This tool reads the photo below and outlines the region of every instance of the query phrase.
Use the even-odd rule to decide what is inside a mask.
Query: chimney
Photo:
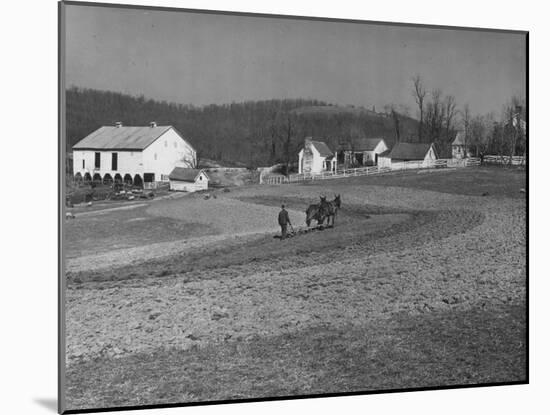
[[[151,128],[155,128],[157,125],[155,121],[151,121],[153,122],[150,122],[150,126]]]
[[[119,122],[115,122],[115,126],[116,128],[120,128],[122,126],[122,122],[118,121]]]

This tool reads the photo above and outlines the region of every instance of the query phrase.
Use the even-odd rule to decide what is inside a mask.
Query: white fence
[[[312,173],[292,174],[288,176],[280,175],[265,175],[260,178],[260,183],[274,185],[299,182],[311,180],[310,181],[360,176],[364,176],[380,174],[403,170],[416,169],[449,168],[480,166],[480,158],[469,158],[467,159],[441,159],[425,161],[413,161],[392,163],[391,167],[387,166],[383,167],[379,166],[374,166],[340,170],[333,172],[328,171],[319,173]]]
[[[526,158],[523,156],[515,156],[511,157],[511,164],[510,161],[510,156],[506,156],[486,155],[483,159],[483,163],[495,164],[510,165],[522,166],[526,165]]]

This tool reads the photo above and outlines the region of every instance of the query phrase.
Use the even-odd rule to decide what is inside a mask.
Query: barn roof
[[[106,150],[110,149],[131,150],[142,150],[146,148],[167,131],[174,127],[168,126],[110,126],[103,126],[90,134],[73,146],[73,149],[89,149]]]
[[[458,145],[462,146],[466,145],[465,137],[465,133],[463,131],[459,131],[456,135],[456,137],[454,141],[453,140],[452,145]]]
[[[349,143],[343,143],[339,145],[342,150],[365,151],[373,151],[380,142],[385,140],[382,138],[358,138]]]
[[[315,147],[322,157],[328,157],[333,155],[333,153],[330,149],[327,144],[321,141],[311,140],[310,139],[311,144]]]
[[[198,177],[202,172],[207,179],[209,179],[205,172],[201,169],[186,168],[180,167],[175,167],[169,175],[169,179],[172,180],[191,182],[195,182]]]
[[[398,160],[423,160],[431,147],[433,145],[429,143],[412,143],[400,142],[396,143],[390,153],[390,158]]]

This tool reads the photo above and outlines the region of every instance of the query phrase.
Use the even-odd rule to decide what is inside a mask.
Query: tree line
[[[526,107],[524,99],[513,95],[508,102],[503,103],[502,110],[499,115],[492,113],[472,115],[469,104],[465,103],[460,109],[453,95],[445,95],[441,89],[437,88],[428,91],[423,80],[419,74],[411,79],[412,86],[411,92],[416,104],[419,123],[416,138],[419,142],[428,142],[435,143],[441,157],[449,157],[451,153],[451,145],[458,132],[462,132],[467,147],[470,153],[475,156],[486,154],[505,155],[509,156],[518,155],[525,155],[527,147],[526,124]],[[390,111],[395,111],[394,106],[390,106]]]
[[[125,125],[147,125],[151,121],[156,121],[158,125],[172,125],[196,148],[199,159],[212,159],[226,165],[255,167],[277,164],[285,165],[287,171],[295,167],[298,152],[303,145],[304,138],[310,136],[323,140],[334,150],[342,146],[352,149],[356,138],[369,137],[383,137],[390,147],[397,141],[434,143],[440,157],[447,158],[451,156],[451,145],[458,131],[463,131],[467,145],[472,154],[523,155],[527,146],[525,126],[525,102],[516,96],[504,105],[501,115],[492,114],[472,115],[468,103],[459,108],[455,97],[436,88],[429,91],[421,77],[417,75],[411,79],[411,92],[416,104],[415,114],[411,116],[411,110],[402,104],[387,104],[382,111],[351,106],[340,106],[314,99],[277,99],[216,105],[195,106],[155,100],[115,92],[71,87],[66,92],[67,152],[71,151],[72,146],[99,127],[120,121]]]
[[[392,118],[385,112],[378,113],[374,110],[349,106],[344,107],[313,99],[278,99],[217,105],[194,106],[154,100],[115,92],[71,87],[66,91],[67,113],[67,152],[71,151],[72,146],[99,127],[120,121],[125,125],[147,125],[151,121],[156,121],[158,125],[173,125],[195,148],[200,159],[212,159],[224,164],[255,167],[282,163],[290,169],[297,160],[297,154],[306,136],[312,136],[326,141],[333,150],[343,143],[352,143],[355,138],[366,137],[382,137],[390,144],[397,140]],[[414,135],[418,122],[405,114],[399,114],[401,136],[408,137]]]

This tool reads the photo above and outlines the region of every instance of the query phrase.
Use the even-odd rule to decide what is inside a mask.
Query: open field
[[[208,200],[196,196],[149,202],[136,208],[86,216],[67,222],[66,239],[68,245],[67,336],[68,407],[77,408],[231,399],[462,384],[522,381],[526,379],[525,310],[526,268],[526,229],[525,172],[491,168],[473,168],[420,174],[416,172],[291,185],[242,187]],[[322,194],[341,193],[344,204],[336,219],[336,228],[301,235],[283,242],[273,237],[277,230],[276,215],[281,202],[288,205],[294,226],[304,226],[304,209]]]

